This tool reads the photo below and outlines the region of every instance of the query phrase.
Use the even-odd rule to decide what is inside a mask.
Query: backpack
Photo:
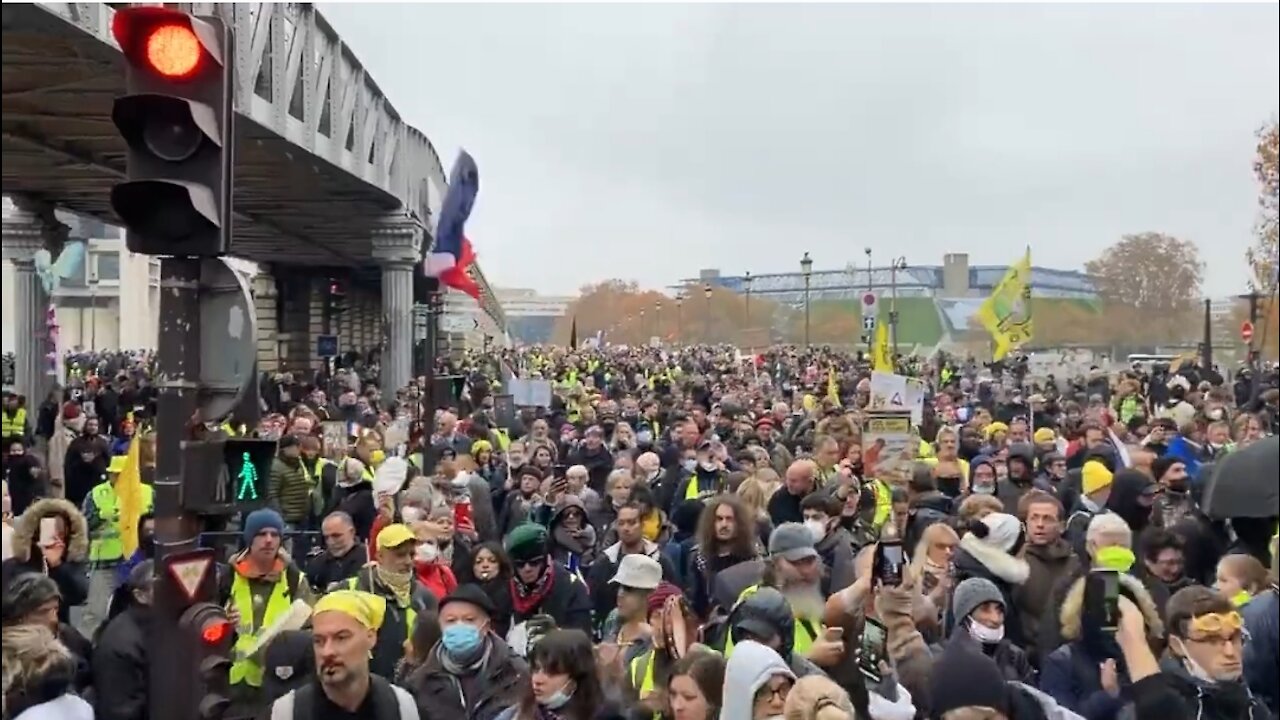
[[[370,674],[370,691],[375,697],[376,706],[379,710],[378,716],[368,720],[419,720],[417,708],[411,695],[404,690],[393,685],[379,675]],[[318,690],[316,684],[308,684],[283,696],[272,705],[270,720],[312,720],[315,715],[315,694]]]

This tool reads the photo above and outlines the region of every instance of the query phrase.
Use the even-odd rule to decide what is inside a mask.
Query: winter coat
[[[1071,546],[1064,540],[1060,538],[1050,545],[1025,545],[1021,556],[1028,564],[1030,572],[1027,581],[1015,589],[1013,594],[1014,604],[1012,612],[1017,614],[1024,641],[1022,645],[1033,665],[1038,667],[1041,657],[1055,648],[1039,648],[1040,624],[1051,605],[1055,588],[1067,578],[1077,575],[1080,567],[1079,559]]]
[[[554,574],[553,583],[548,593],[537,606],[524,613],[513,607],[512,618],[513,625],[525,622],[536,615],[547,615],[555,619],[557,626],[562,629],[579,629],[590,636],[592,632],[592,599],[584,582],[576,575],[570,573],[566,568],[552,563],[551,570]],[[508,591],[515,592],[514,587]]]
[[[1084,636],[1082,621],[1086,579],[1082,575],[1071,583],[1057,613],[1059,632],[1066,643],[1043,656],[1040,678],[1040,689],[1054,698],[1058,703],[1090,720],[1116,720],[1129,699],[1127,678],[1121,661],[1117,660],[1122,690],[1120,697],[1112,697],[1101,688],[1099,665],[1108,658],[1090,647]],[[1164,628],[1154,601],[1140,581],[1132,576],[1121,574],[1120,579],[1121,593],[1131,599],[1143,614],[1149,636],[1156,639],[1163,636]]]
[[[464,684],[445,670],[437,651],[432,651],[424,663],[407,678],[405,685],[417,701],[420,718],[424,720],[493,720],[506,708],[519,701],[524,684],[528,682],[528,668],[525,661],[513,654],[508,646],[496,636],[491,635],[487,638],[490,643],[488,658],[476,674],[474,680],[474,692],[463,694]]]
[[[1013,595],[1015,588],[1028,581],[1030,570],[1028,562],[1021,558],[1012,556],[972,534],[967,534],[961,539],[954,563],[954,587],[973,576],[988,579],[1001,590],[1006,608],[1016,608]],[[1024,637],[1017,612],[1007,612],[1005,622],[1006,638],[1022,647]],[[955,624],[957,619],[951,617],[952,610],[948,609],[946,627],[949,631]]]
[[[64,694],[58,698],[30,707],[13,717],[13,720],[95,720],[94,708],[88,702],[74,695]]]
[[[1243,663],[1245,678],[1252,692],[1266,703],[1273,715],[1280,716],[1280,689],[1277,684],[1280,673],[1280,591],[1275,586],[1250,601],[1241,610],[1249,638],[1243,648]]]
[[[8,585],[15,577],[26,572],[45,573],[57,583],[62,597],[59,613],[59,621],[69,623],[69,607],[84,604],[88,595],[88,570],[86,562],[88,556],[89,538],[86,521],[82,513],[65,499],[47,498],[36,502],[15,522],[12,542],[13,557],[3,562],[0,582],[7,593]],[[41,519],[59,515],[65,519],[68,534],[63,562],[57,567],[46,571],[44,559],[37,545]]]
[[[1180,698],[1190,717],[1199,718],[1240,718],[1244,720],[1272,720],[1273,714],[1262,699],[1251,695],[1243,681],[1231,683],[1206,683],[1193,678],[1178,659],[1167,656],[1160,662],[1161,675],[1167,678],[1168,685]],[[1162,720],[1170,719],[1168,714],[1157,715],[1143,714],[1144,707],[1138,706],[1138,718],[1158,717]],[[1272,675],[1272,684],[1274,688],[1276,678]]]
[[[101,633],[93,653],[93,665],[97,720],[147,720],[149,704],[149,649],[148,634],[151,628],[151,619],[147,608],[135,605],[110,620]]]
[[[853,539],[844,528],[838,527],[833,531],[828,533],[816,546],[826,570],[822,580],[822,591],[824,598],[849,586],[855,581]]]

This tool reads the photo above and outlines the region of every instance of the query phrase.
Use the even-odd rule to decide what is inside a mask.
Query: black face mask
[[[139,547],[145,559],[154,559],[156,547],[154,534],[146,534],[139,537]]]

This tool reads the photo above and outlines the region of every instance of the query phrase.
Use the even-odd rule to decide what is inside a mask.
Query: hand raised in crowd
[[[60,540],[55,540],[51,543],[41,547],[41,552],[45,563],[49,569],[54,569],[60,566],[65,558],[66,546],[64,542]]]
[[[826,668],[835,666],[843,659],[845,648],[843,640],[844,627],[827,627],[822,636],[814,640],[807,654],[807,658],[817,666]]]

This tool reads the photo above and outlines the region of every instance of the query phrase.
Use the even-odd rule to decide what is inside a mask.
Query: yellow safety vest
[[[255,615],[252,592],[249,581],[233,569],[234,575],[231,588],[231,604],[240,613],[241,625],[234,648],[237,659],[230,669],[229,678],[231,685],[244,684],[257,688],[262,686],[264,670],[255,658],[248,656],[248,650],[255,642],[259,633],[277,619],[289,611],[292,604],[288,583],[289,572],[286,568],[273,588],[266,605],[266,609],[260,626],[253,627]],[[251,628],[247,633],[244,628]]]
[[[873,525],[877,530],[881,527],[888,521],[892,514],[892,503],[891,490],[887,484],[878,479],[874,479],[876,490],[876,509],[873,518]]]
[[[123,543],[121,537],[120,520],[118,516],[118,497],[113,485],[109,483],[100,483],[93,488],[90,496],[99,517],[104,519],[114,517],[106,521],[106,526],[99,529],[100,535],[91,539],[90,546],[90,561],[96,563],[123,560]],[[144,513],[151,512],[153,508],[154,492],[152,486],[143,484],[142,488]]]
[[[793,653],[804,655],[808,653],[817,637],[824,632],[825,628],[821,622],[815,623],[809,620],[793,618]],[[724,656],[727,660],[731,655],[734,645],[732,628],[729,628],[725,643]],[[742,591],[738,599],[738,604],[759,589],[759,585],[752,585]]]
[[[631,671],[632,683],[637,692],[638,699],[642,701],[652,694],[655,685],[654,672],[654,651],[651,649],[631,661]],[[653,720],[660,720],[662,713],[653,713]]]
[[[686,487],[685,500],[698,500],[702,495],[699,485],[697,473],[691,475],[689,482]],[[717,484],[720,484],[718,479]]]
[[[393,639],[398,645],[402,645],[406,641],[411,640],[416,621],[416,611],[411,607],[404,607],[406,622],[406,636],[402,639]],[[346,588],[350,590],[357,590],[360,577],[358,574],[356,577],[349,578],[346,582]],[[388,600],[388,609],[396,602],[392,600]],[[376,642],[381,642],[383,639],[380,632]],[[384,622],[383,628],[388,627]]]
[[[0,413],[3,417],[1,426],[2,430],[0,434],[6,441],[10,438],[17,437],[21,437],[25,435],[27,413],[25,408],[18,408],[12,417],[2,411]]]
[[[508,450],[511,442],[509,434],[507,430],[503,428],[498,428],[494,431],[497,435],[499,443],[499,449],[504,452]]]

